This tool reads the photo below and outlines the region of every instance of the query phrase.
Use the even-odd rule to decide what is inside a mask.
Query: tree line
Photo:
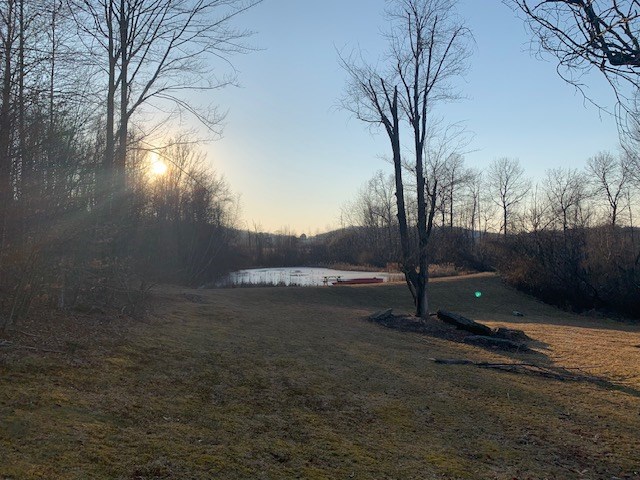
[[[638,123],[637,95],[640,51],[637,37],[638,6],[636,0],[597,3],[586,0],[505,0],[505,4],[522,13],[540,50],[558,59],[558,71],[564,79],[582,91],[581,75],[595,66],[603,73],[618,97],[618,116],[624,153],[618,158],[604,152],[588,162],[588,175],[576,169],[557,168],[548,172],[544,181],[533,188],[516,159],[496,159],[485,173],[463,169],[459,149],[439,129],[441,123],[436,106],[459,98],[459,79],[466,71],[472,36],[457,13],[455,0],[394,0],[385,11],[387,48],[375,59],[367,59],[361,50],[339,59],[349,78],[341,105],[362,122],[383,132],[388,138],[394,173],[388,180],[378,175],[359,197],[351,210],[358,224],[373,231],[398,230],[396,255],[416,307],[416,316],[427,317],[429,266],[437,257],[442,244],[436,241],[437,225],[450,250],[453,244],[442,232],[458,228],[467,237],[466,256],[503,268],[513,283],[553,299],[568,298],[568,303],[589,305],[612,304],[632,313],[640,298],[639,259],[633,216],[638,180]],[[476,246],[486,235],[491,227],[502,234],[502,243],[490,249],[493,254],[478,259]],[[379,191],[387,189],[396,197],[376,198]],[[391,204],[395,209],[395,219],[385,212]],[[604,234],[592,234],[605,227]],[[605,246],[595,244],[605,238]],[[371,242],[379,243],[380,234]],[[597,219],[605,215],[607,223]],[[521,239],[515,244],[510,237]]]
[[[451,155],[436,168],[427,163],[433,181],[440,186],[427,201],[435,206],[430,253],[433,264],[452,264],[464,269],[497,270],[512,284],[555,304],[576,309],[611,308],[629,315],[637,316],[640,297],[640,231],[637,220],[640,204],[640,183],[632,159],[625,150],[618,154],[602,152],[588,159],[583,168],[550,168],[538,182],[533,183],[518,160],[508,157],[495,159],[484,172],[465,165],[463,155]],[[359,191],[356,197],[342,208],[344,223],[356,229],[345,229],[345,235],[353,238],[344,244],[354,246],[345,256],[380,267],[401,261],[393,176],[378,171]],[[417,212],[408,210],[409,223],[414,226]]]

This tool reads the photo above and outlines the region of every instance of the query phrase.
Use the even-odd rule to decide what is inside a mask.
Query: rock
[[[368,317],[369,320],[374,321],[378,321],[387,319],[392,317],[393,315],[393,310],[391,309],[387,309],[387,310],[375,312]]]
[[[506,339],[480,335],[473,335],[465,338],[462,340],[466,343],[478,346],[496,348],[503,350],[518,351],[528,351],[529,349],[526,344]]]
[[[452,324],[458,328],[468,331],[477,335],[490,336],[494,333],[491,328],[485,325],[451,312],[442,310],[438,310],[437,315],[439,319],[446,323]]]
[[[528,336],[521,330],[510,329],[508,328],[501,327],[494,331],[492,336],[497,338],[504,339],[516,342],[526,342],[533,340]]]
[[[13,344],[12,343],[6,340],[4,340],[0,339],[0,348],[3,347],[9,347]]]

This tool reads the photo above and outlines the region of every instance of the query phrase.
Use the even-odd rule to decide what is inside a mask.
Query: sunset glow
[[[160,159],[158,155],[152,152],[150,160],[150,172],[153,177],[156,177],[164,175],[167,172],[168,168],[167,164],[161,159]]]

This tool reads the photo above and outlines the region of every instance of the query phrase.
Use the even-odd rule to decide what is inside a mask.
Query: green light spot
[[[482,292],[478,291],[475,292],[475,297],[478,298],[480,298],[482,296]]]

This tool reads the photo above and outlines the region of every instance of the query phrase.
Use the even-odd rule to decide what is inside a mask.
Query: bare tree
[[[595,69],[601,72],[612,86],[621,106],[625,109],[634,108],[629,103],[629,91],[634,93],[640,86],[640,2],[636,0],[505,0],[507,4],[513,5],[525,15],[528,25],[542,50],[555,56],[559,63],[558,71],[562,78],[582,91],[581,79],[584,73]]]
[[[487,172],[487,180],[489,189],[494,203],[501,209],[502,219],[501,230],[506,238],[508,234],[510,219],[513,213],[513,209],[525,199],[530,187],[530,183],[525,177],[523,168],[520,164],[518,159],[504,157],[495,160],[491,163]]]
[[[453,80],[465,71],[469,54],[470,32],[457,17],[454,0],[394,0],[386,13],[391,25],[387,35],[389,49],[385,71],[379,71],[362,61],[356,62],[352,59],[342,59],[342,65],[349,74],[350,81],[343,105],[360,119],[371,124],[384,126],[391,143],[395,175],[397,209],[402,249],[402,268],[416,307],[416,316],[428,317],[428,247],[435,210],[435,181],[432,190],[428,192],[424,168],[426,143],[433,105],[438,102],[457,98],[456,92],[452,85]],[[411,167],[415,176],[418,245],[412,243],[407,222],[400,137],[400,117],[406,120],[410,131],[412,156]]]
[[[6,240],[7,216],[13,201],[13,189],[11,178],[13,157],[12,150],[12,142],[15,120],[15,104],[13,96],[14,91],[17,59],[17,46],[19,42],[19,19],[18,4],[16,0],[7,0],[0,3],[0,71],[2,75],[2,83],[0,87],[0,223],[0,253]]]
[[[481,234],[481,226],[480,215],[483,205],[482,199],[483,173],[477,169],[467,169],[467,180],[463,185],[463,194],[465,201],[465,205],[464,209],[466,220],[465,225],[469,232],[474,243],[477,235]]]
[[[73,7],[80,37],[87,47],[90,61],[100,71],[106,72],[106,96],[104,103],[106,114],[106,138],[103,164],[105,188],[109,196],[122,194],[126,186],[126,159],[130,119],[143,106],[154,102],[157,108],[164,102],[169,102],[193,114],[212,129],[222,119],[213,112],[189,104],[182,94],[185,90],[212,90],[233,82],[233,77],[217,77],[206,60],[220,58],[227,61],[229,54],[248,50],[241,42],[249,32],[233,30],[230,26],[231,19],[255,5],[262,0],[69,0]]]
[[[431,174],[427,180],[427,191],[430,191],[428,184],[437,181],[438,185],[436,193],[436,207],[441,217],[441,223],[444,228],[446,226],[453,230],[457,203],[459,203],[458,194],[466,182],[470,181],[470,173],[464,164],[464,157],[458,153],[452,153],[445,158],[444,162],[434,164],[428,159]]]
[[[584,202],[589,196],[587,179],[584,173],[576,169],[555,168],[547,171],[545,179],[545,190],[549,203],[550,209],[554,216],[554,222],[559,222],[565,235],[571,227],[583,225],[586,217],[584,214]]]
[[[341,218],[345,226],[357,226],[361,230],[362,242],[362,249],[366,251],[368,257],[363,261],[379,265],[385,265],[389,262],[398,262],[398,251],[397,219],[395,195],[395,181],[394,176],[385,174],[382,170],[378,170],[359,190],[355,199],[344,206],[341,212]]]
[[[621,211],[624,209],[627,198],[626,194],[630,183],[630,164],[628,155],[623,154],[617,158],[607,152],[602,152],[588,160],[587,165],[587,170],[592,176],[591,182],[594,188],[594,195],[603,196],[606,201],[608,209],[608,221],[613,228],[617,225]]]
[[[550,213],[551,205],[540,191],[540,187],[537,183],[531,190],[530,194],[528,197],[523,217],[523,220],[525,231],[536,233],[546,230],[552,222],[551,214]]]

